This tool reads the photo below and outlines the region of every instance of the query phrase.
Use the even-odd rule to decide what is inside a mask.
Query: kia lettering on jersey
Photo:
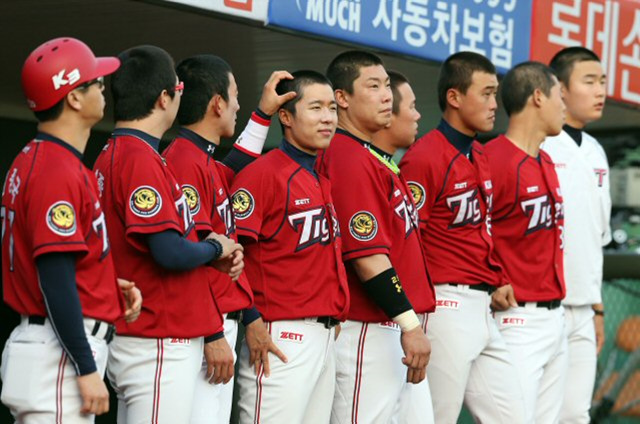
[[[470,224],[475,226],[482,221],[482,212],[480,208],[480,202],[478,196],[478,189],[475,188],[456,195],[446,198],[447,206],[454,215],[452,222],[448,225],[448,229],[460,227]]]
[[[288,221],[291,226],[299,235],[298,243],[295,251],[298,252],[314,244],[319,243],[323,245],[329,244],[331,239],[328,222],[326,218],[326,211],[324,207],[318,207],[288,215]]]

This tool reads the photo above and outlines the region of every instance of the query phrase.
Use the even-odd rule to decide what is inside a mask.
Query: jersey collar
[[[116,137],[123,136],[130,136],[138,138],[142,140],[148,144],[157,152],[159,152],[160,139],[153,136],[149,134],[139,130],[130,128],[117,128],[112,131],[112,136]]]
[[[283,138],[279,148],[288,156],[302,167],[313,175],[317,177],[314,167],[316,158],[316,156],[307,153],[300,150]]]
[[[68,150],[81,161],[83,160],[83,154],[75,148],[68,143],[54,136],[44,132],[38,132],[34,140],[48,141],[56,144]]]
[[[214,143],[209,141],[195,132],[184,127],[179,129],[178,136],[179,137],[186,139],[193,143],[197,147],[204,152],[209,156],[213,158],[216,146]]]
[[[441,119],[439,124],[437,128],[454,147],[463,154],[468,157],[471,151],[471,146],[474,140],[474,138],[460,132],[451,126],[445,119]]]
[[[393,156],[393,155],[377,147],[370,142],[361,139],[347,131],[338,127],[335,132],[349,137],[356,141],[366,148],[372,150],[382,157],[385,161],[391,161]]]
[[[575,128],[567,124],[563,124],[563,130],[575,141],[578,146],[581,146],[582,140],[582,130],[580,129]]]

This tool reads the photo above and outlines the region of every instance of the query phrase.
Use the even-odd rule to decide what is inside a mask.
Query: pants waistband
[[[226,314],[226,319],[238,321],[238,322],[242,321],[243,315],[243,314],[242,310],[240,310],[236,311],[230,312]]]
[[[92,318],[87,318],[83,318],[83,322],[86,334],[90,334],[95,337],[105,340],[107,344],[111,342],[115,333],[115,326]],[[25,322],[29,325],[38,325],[42,326],[45,325],[47,318],[40,316],[22,316],[22,322]]]
[[[541,308],[546,308],[550,310],[551,310],[559,308],[561,304],[561,300],[551,300],[549,301],[527,302],[518,302],[518,306],[523,307],[535,308],[533,307]]]
[[[333,317],[327,316],[321,316],[319,317],[313,317],[305,318],[305,321],[310,321],[319,323],[323,324],[325,328],[330,329],[340,324],[339,320]]]
[[[486,293],[491,294],[496,290],[496,287],[484,282],[483,283],[475,284],[452,283],[450,283],[446,284],[453,287],[464,286],[468,287],[468,289],[472,290],[488,292]]]

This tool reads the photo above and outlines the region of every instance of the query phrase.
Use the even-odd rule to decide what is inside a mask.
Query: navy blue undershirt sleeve
[[[57,253],[59,252],[42,254],[35,259],[40,282],[40,286],[43,294],[49,320],[62,347],[69,357],[77,375],[83,376],[95,372],[97,368],[85,333],[81,306],[76,284],[75,268],[76,264],[75,254],[70,252]]]
[[[236,174],[240,172],[244,168],[257,159],[258,158],[241,151],[236,148],[232,148],[222,162],[227,166],[233,170]]]
[[[259,311],[253,306],[251,307],[243,310],[242,318],[242,322],[245,327],[247,326],[256,320],[261,317]]]
[[[167,230],[162,232],[151,234],[147,236],[147,242],[153,258],[156,263],[165,269],[174,270],[190,270],[206,264],[213,260],[217,252],[216,248],[208,242],[193,242],[183,238],[176,230]]]

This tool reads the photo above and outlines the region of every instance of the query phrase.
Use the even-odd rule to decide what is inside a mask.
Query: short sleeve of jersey
[[[268,201],[269,196],[275,196],[276,187],[272,186],[268,188],[269,192],[267,194],[263,188],[263,182],[265,177],[256,171],[255,167],[248,167],[235,178],[231,190],[232,194],[232,206],[234,215],[236,222],[236,228],[239,236],[249,237],[256,241],[267,231],[265,220],[265,216],[270,209],[272,203]]]
[[[411,192],[421,222],[426,222],[430,216],[430,212],[436,200],[438,188],[441,185],[436,181],[429,163],[421,158],[418,154],[407,154],[402,160],[400,164],[401,171]]]
[[[30,181],[31,187],[41,187],[45,189],[30,190],[28,201],[24,203],[25,208],[27,231],[32,235],[33,257],[52,252],[85,252],[89,250],[85,242],[85,230],[82,226],[83,222],[80,215],[83,210],[82,188],[72,181],[63,179],[53,184],[35,178]]]
[[[120,178],[122,194],[124,203],[126,235],[130,236],[134,234],[151,234],[160,232],[170,229],[176,230],[182,234],[184,230],[180,224],[170,180],[159,160],[146,164],[124,168],[128,174]],[[179,187],[175,187],[176,192]]]
[[[391,223],[390,216],[394,213],[391,209],[390,198],[393,194],[393,180],[388,172],[381,172],[376,165],[372,166],[370,161],[362,160],[356,163],[347,158],[343,163],[339,163],[335,163],[331,170],[332,195],[342,234],[343,259],[348,260],[378,254],[389,254],[391,243]],[[342,162],[345,158],[338,158]]]

